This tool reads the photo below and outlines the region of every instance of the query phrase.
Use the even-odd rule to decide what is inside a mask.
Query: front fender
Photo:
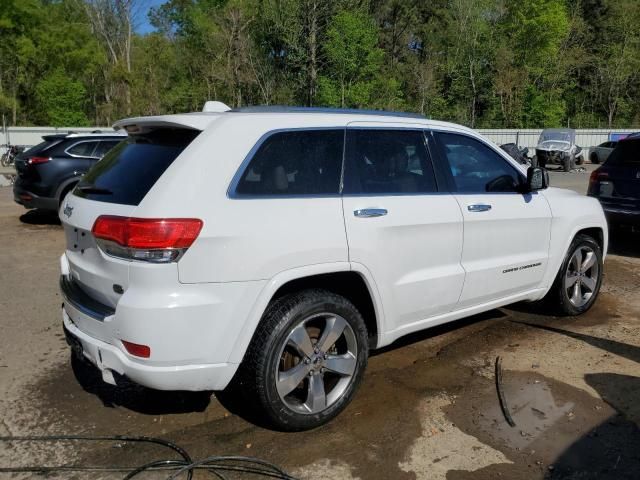
[[[556,188],[550,188],[543,193],[550,206],[552,214],[552,221],[549,254],[549,266],[541,286],[547,290],[551,287],[572,241],[579,232],[586,229],[597,228],[601,230],[603,243],[603,259],[606,255],[608,244],[608,227],[604,212],[598,200],[594,198],[585,196],[572,191]]]

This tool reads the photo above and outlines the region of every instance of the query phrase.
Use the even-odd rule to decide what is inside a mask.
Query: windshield
[[[619,142],[608,158],[606,162],[607,165],[620,165],[618,166],[633,165],[638,166],[640,163],[640,139],[633,140],[626,140]]]
[[[75,196],[103,202],[131,205],[138,205],[160,177],[179,155],[200,132],[195,130],[166,128],[157,130],[141,135],[132,135],[109,151],[102,160],[98,161],[83,178],[74,191]]]
[[[540,136],[539,143],[551,141],[572,143],[575,138],[575,131],[566,129],[568,130],[544,130]]]

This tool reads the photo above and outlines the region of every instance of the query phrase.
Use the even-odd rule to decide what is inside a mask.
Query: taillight
[[[50,161],[50,157],[41,157],[35,156],[37,157],[30,157],[27,161],[26,163],[30,165],[35,165],[45,163]]]
[[[595,188],[599,181],[603,179],[607,179],[609,176],[608,172],[596,170],[591,173],[589,181],[588,193],[595,193]]]
[[[152,219],[132,218],[116,216],[99,216],[93,225],[92,232],[100,248],[107,254],[120,258],[158,263],[165,263],[177,261],[195,241],[200,232],[203,225],[202,220],[185,218],[167,219]]]

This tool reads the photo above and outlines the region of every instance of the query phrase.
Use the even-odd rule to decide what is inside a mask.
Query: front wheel
[[[545,298],[553,313],[572,316],[581,314],[589,310],[595,301],[599,292],[602,280],[603,268],[602,252],[601,248],[594,238],[588,235],[580,234],[575,237],[557,275],[553,285]]]
[[[362,378],[367,363],[368,351],[367,333],[363,318],[353,304],[343,297],[324,290],[307,290],[275,301],[267,310],[257,330],[234,382],[240,382],[244,397],[252,397],[256,407],[262,411],[272,426],[285,431],[299,431],[318,427],[338,415],[350,402]]]

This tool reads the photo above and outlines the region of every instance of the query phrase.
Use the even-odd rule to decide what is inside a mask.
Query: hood
[[[536,150],[553,151],[569,151],[571,147],[571,143],[567,141],[553,140],[546,140],[548,141],[543,141],[536,146]]]

